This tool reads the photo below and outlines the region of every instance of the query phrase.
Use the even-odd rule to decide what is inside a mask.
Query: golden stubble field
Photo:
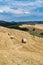
[[[19,30],[14,29],[10,29],[3,27],[0,26],[0,65],[43,65],[43,38],[41,38],[34,36],[30,35],[29,32],[27,32]],[[26,38],[27,39],[27,43],[25,44],[22,43],[22,38]],[[11,35],[15,37],[12,39],[11,38],[10,39]],[[10,35],[7,34],[10,33]]]

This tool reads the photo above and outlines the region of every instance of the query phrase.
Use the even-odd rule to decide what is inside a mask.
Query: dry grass
[[[10,29],[2,27],[0,27],[0,65],[43,65],[43,38],[41,38],[34,36],[31,35],[27,32],[22,31],[14,29]],[[21,43],[22,38],[26,38],[27,39],[27,43],[26,44],[22,44],[22,41]],[[12,39],[9,37],[11,36],[7,34],[9,33],[14,36],[14,39]]]

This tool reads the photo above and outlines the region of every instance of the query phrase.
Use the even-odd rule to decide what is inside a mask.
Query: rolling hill
[[[9,28],[8,28],[0,26],[0,65],[43,65],[43,38],[31,35],[30,34],[30,33],[22,30],[16,29],[11,28],[13,29]],[[22,39],[25,38],[26,38],[27,42],[25,43],[26,44],[22,43]],[[14,36],[13,40],[12,38],[11,40],[11,36]],[[38,27],[38,25],[34,26],[37,27]],[[28,26],[24,25],[22,26],[26,26],[26,27]],[[10,35],[7,34],[10,33]],[[43,25],[42,26],[43,28]],[[40,27],[41,27],[41,26],[40,25]]]

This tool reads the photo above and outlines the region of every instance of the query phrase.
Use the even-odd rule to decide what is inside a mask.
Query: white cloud
[[[0,13],[3,13],[3,10],[0,10]]]
[[[29,1],[30,0],[26,1],[20,0],[21,1],[13,0],[0,0],[1,5],[0,3],[1,7],[0,5],[0,13],[8,13],[8,16],[7,14],[3,15],[5,14],[0,14],[0,18],[1,20],[3,17],[4,20],[8,18],[8,19],[12,20],[10,19],[14,20],[12,18],[16,19],[14,18],[19,17],[24,16],[22,17],[26,16],[30,18],[31,18],[30,16],[37,16],[35,17],[39,16],[39,17],[42,16],[43,16],[43,10],[41,13],[40,7],[43,7],[43,0],[41,0]],[[10,12],[11,16],[9,14]],[[1,17],[2,15],[2,18]],[[30,19],[30,20],[31,20],[32,19]],[[33,18],[34,18],[34,17],[33,17]]]
[[[8,0],[3,0],[5,1],[6,1],[7,4],[6,5],[1,7],[0,5],[0,13],[6,12],[7,13],[11,13],[15,15],[20,15],[18,16],[23,15],[29,15],[37,13],[37,10],[36,13],[34,10],[38,8],[39,7],[43,7],[43,0],[37,0],[33,2],[26,1],[28,2],[25,1],[23,2],[24,1],[20,1],[10,0],[12,1]],[[1,2],[2,0],[0,0]],[[16,10],[15,8],[16,6]],[[40,13],[39,12],[39,14],[40,14]],[[42,15],[42,14],[41,13],[41,15]]]
[[[28,11],[23,12],[26,14],[30,14],[30,12]]]
[[[43,5],[43,1],[41,0],[37,0],[33,2],[29,1],[31,2],[27,1],[28,2],[24,1],[25,2],[21,1],[18,1],[20,2],[16,1],[9,3],[8,4],[15,6],[23,6],[21,7],[26,6],[34,6],[32,7],[36,6],[34,7],[38,6],[39,6],[39,7]]]
[[[0,9],[0,13],[6,12],[7,13],[12,13],[17,15],[20,14],[18,15],[25,14],[29,14],[30,12],[26,10],[18,8],[19,9],[13,9],[7,6],[2,7]]]

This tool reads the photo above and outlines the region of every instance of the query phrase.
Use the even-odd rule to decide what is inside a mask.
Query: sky
[[[0,20],[11,21],[17,21],[15,22],[22,21],[43,21],[43,0],[0,0]]]

